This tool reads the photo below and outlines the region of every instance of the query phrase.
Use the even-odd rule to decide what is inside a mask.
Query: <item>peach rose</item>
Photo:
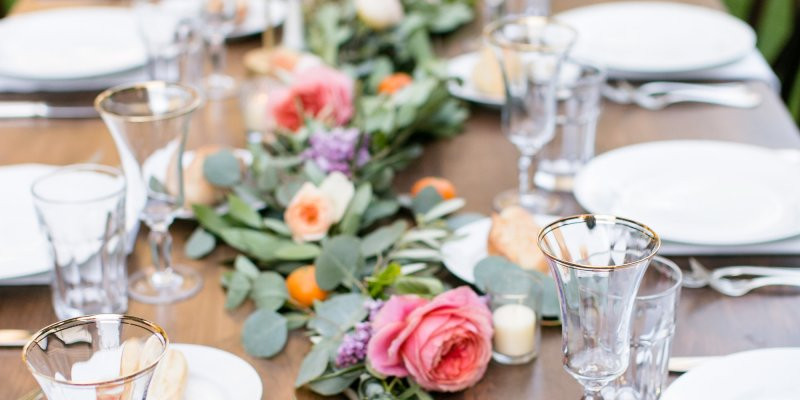
[[[301,242],[318,240],[326,235],[334,220],[334,206],[327,195],[311,183],[306,182],[294,196],[284,213],[284,219],[292,234],[294,240]]]
[[[452,392],[462,390],[473,385],[482,378],[490,361],[492,348],[491,341],[493,333],[491,313],[487,306],[470,288],[463,286],[441,294],[430,301],[413,295],[393,296],[380,310],[373,321],[374,335],[368,345],[367,357],[372,367],[381,374],[402,377],[410,375],[425,390]]]
[[[353,96],[354,84],[352,79],[344,73],[323,65],[316,65],[296,71],[294,78],[294,84],[275,93],[268,101],[268,110],[277,125],[294,132],[301,127],[306,116],[332,123],[338,126],[347,123],[354,115]]]

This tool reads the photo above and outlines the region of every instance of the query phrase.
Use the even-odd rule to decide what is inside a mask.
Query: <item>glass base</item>
[[[211,100],[220,100],[232,97],[232,96],[236,95],[236,81],[232,76],[217,74],[213,74],[206,77],[203,82],[203,89],[207,98]]]
[[[202,288],[203,280],[199,273],[192,269],[182,266],[173,266],[171,272],[156,272],[152,267],[142,270],[136,272],[130,276],[128,288],[130,297],[135,300],[143,303],[156,304],[161,304],[170,303],[186,299],[193,296]]]
[[[500,364],[511,365],[515,365],[524,364],[530,362],[536,358],[538,352],[534,351],[529,353],[518,356],[511,356],[500,353],[493,351],[492,356],[493,360]]]
[[[555,215],[561,210],[562,204],[558,197],[549,193],[540,191],[536,191],[522,197],[518,193],[517,189],[513,189],[499,193],[493,200],[493,206],[496,211],[500,211],[505,208],[514,205],[518,205],[530,212],[534,214],[542,214]]]

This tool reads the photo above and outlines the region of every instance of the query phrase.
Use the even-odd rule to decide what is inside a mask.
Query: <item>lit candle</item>
[[[536,316],[534,311],[530,308],[526,306],[518,304],[506,304],[494,310],[493,315],[494,335],[493,340],[495,352],[512,357],[522,356],[530,353],[534,350],[536,329]]]
[[[245,100],[247,104],[244,105],[245,109],[245,123],[247,131],[261,132],[263,133],[267,127],[267,113],[268,95],[265,93],[255,93]]]

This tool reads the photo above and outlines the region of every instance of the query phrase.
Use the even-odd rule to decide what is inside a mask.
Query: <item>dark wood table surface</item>
[[[293,384],[300,363],[310,344],[300,333],[293,333],[285,351],[269,360],[254,358],[244,353],[239,337],[242,324],[252,309],[248,306],[232,312],[223,309],[224,293],[218,282],[224,267],[218,264],[235,253],[222,247],[203,261],[186,260],[180,250],[195,224],[181,221],[173,226],[177,261],[201,271],[206,281],[201,293],[188,300],[174,304],[157,306],[131,302],[129,312],[164,326],[172,341],[213,346],[237,354],[257,368],[264,385],[264,399],[310,399],[319,398],[305,389],[295,390]],[[676,105],[658,112],[606,103],[597,131],[597,153],[634,143],[674,139],[714,139],[756,144],[774,148],[800,148],[800,136],[781,100],[763,83],[752,84],[766,99],[757,109],[743,110],[696,104]],[[682,295],[673,355],[719,355],[761,347],[800,346],[800,294],[792,290],[761,290],[740,298],[726,297],[708,289],[685,289]],[[397,189],[407,189],[414,180],[424,175],[440,175],[452,180],[472,211],[489,212],[492,195],[515,185],[515,150],[500,132],[498,112],[474,106],[464,133],[456,138],[427,145],[424,155],[397,179]],[[118,157],[110,136],[101,120],[44,120],[23,119],[0,121],[0,165],[32,162],[55,164],[86,162],[117,164]],[[483,380],[473,388],[458,394],[436,396],[449,399],[579,399],[580,386],[562,369],[560,351],[560,327],[544,328],[541,354],[535,362],[520,367],[492,364]],[[0,287],[0,327],[36,330],[55,321],[49,287]],[[205,143],[242,144],[244,136],[236,98],[224,102],[210,103],[196,116],[189,147]],[[15,399],[37,386],[21,361],[19,349],[0,349],[0,399]],[[701,257],[710,267],[738,263],[800,267],[800,257],[739,256],[735,257]],[[245,74],[239,62],[244,51],[258,46],[257,38],[231,43],[229,56],[231,73],[241,77]],[[142,232],[129,263],[131,271],[148,262],[149,256]],[[45,0],[21,0],[15,12],[72,4]],[[591,2],[554,0],[555,11]],[[721,8],[718,0],[695,0],[686,2]],[[565,195],[569,211],[580,211],[573,199]],[[456,39],[469,44],[469,30]],[[32,97],[5,94],[0,99]],[[685,267],[685,258],[675,258]]]

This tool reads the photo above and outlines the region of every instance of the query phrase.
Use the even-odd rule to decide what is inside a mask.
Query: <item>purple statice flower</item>
[[[377,313],[378,313],[385,303],[385,301],[378,299],[371,299],[366,301],[364,305],[369,313],[368,321],[373,321]]]
[[[328,131],[321,130],[312,134],[309,139],[310,148],[302,153],[303,158],[312,160],[326,173],[337,171],[344,173],[348,177],[352,176],[351,164],[355,159],[355,165],[359,167],[369,162],[368,140],[364,139],[361,146],[356,150],[361,136],[357,128],[348,128],[338,127]]]
[[[353,331],[345,335],[338,351],[335,363],[338,368],[343,368],[354,365],[365,359],[367,354],[367,345],[372,336],[372,328],[370,322],[361,322],[356,324]]]

